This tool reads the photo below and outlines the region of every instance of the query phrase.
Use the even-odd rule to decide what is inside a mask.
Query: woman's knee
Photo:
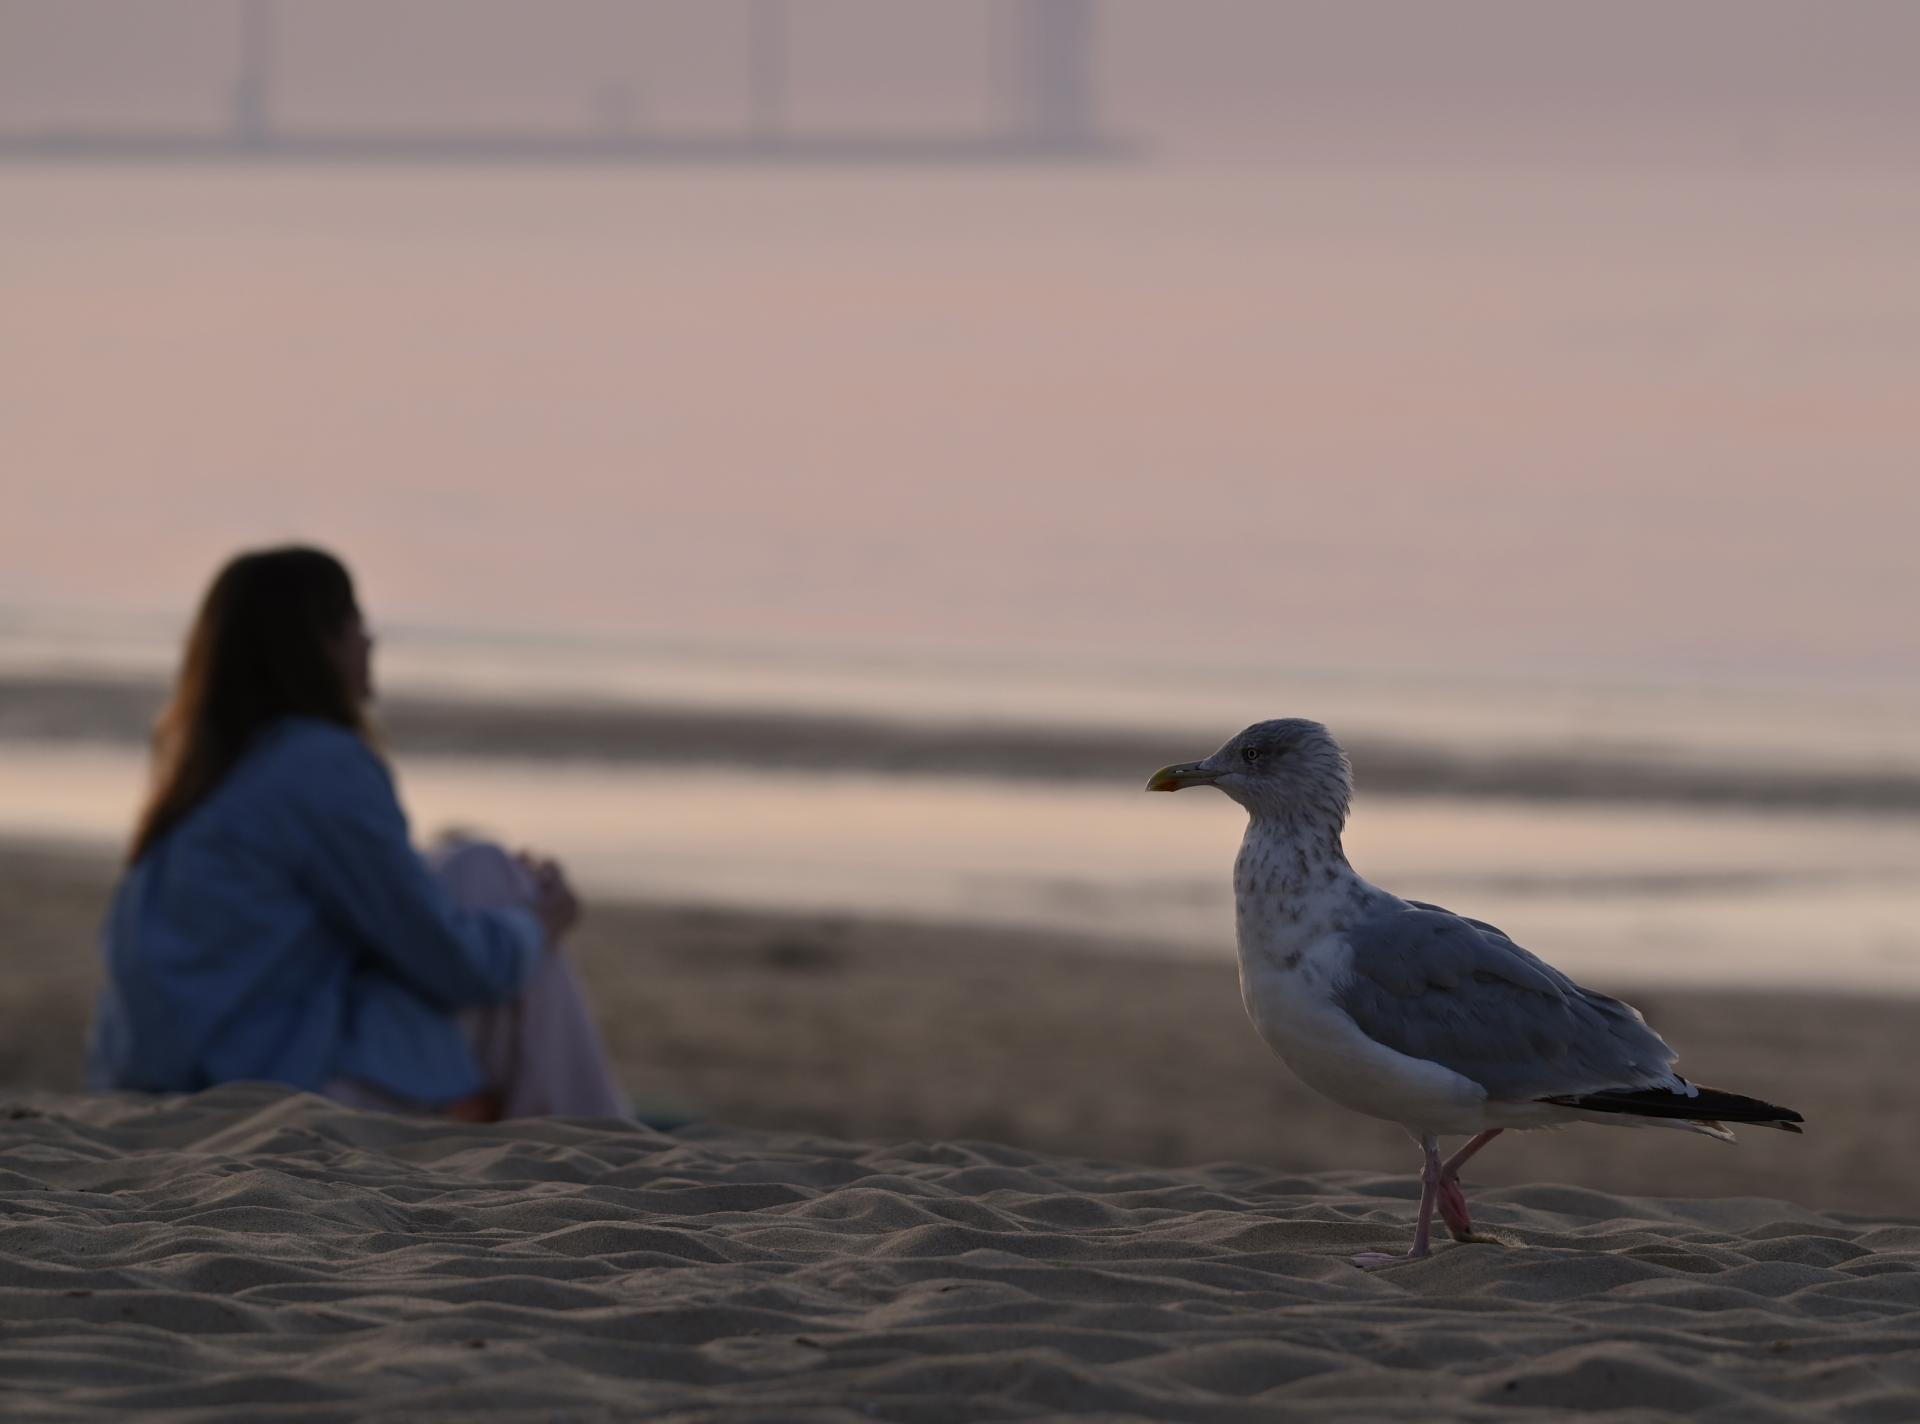
[[[458,904],[475,908],[532,904],[536,891],[527,869],[497,843],[482,841],[461,841],[440,846],[429,856],[435,872],[443,887]]]

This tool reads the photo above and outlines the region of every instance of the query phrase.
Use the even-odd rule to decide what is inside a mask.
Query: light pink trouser
[[[548,951],[517,998],[503,1003],[464,1010],[460,1020],[490,1087],[501,1095],[503,1116],[626,1117],[631,1108],[609,1064],[574,966],[566,954]],[[447,845],[429,856],[438,877],[455,904],[470,908],[532,907],[535,887],[525,869],[496,844],[470,841]],[[422,1111],[354,1080],[338,1079],[327,1084],[325,1094],[348,1106],[400,1112]]]

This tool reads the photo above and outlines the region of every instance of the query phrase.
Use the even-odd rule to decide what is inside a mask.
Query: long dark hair
[[[333,646],[359,616],[352,583],[346,568],[330,554],[307,547],[282,547],[239,554],[220,571],[205,596],[189,636],[179,678],[155,729],[153,787],[135,831],[128,861],[138,861],[154,843],[216,789],[262,725],[295,714],[325,720],[369,736],[365,718]]]

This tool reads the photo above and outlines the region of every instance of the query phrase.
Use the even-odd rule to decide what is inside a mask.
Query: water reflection
[[[1101,935],[1122,951],[1226,956],[1232,939],[1228,871],[1241,826],[1238,810],[1215,797],[1152,798],[1121,788],[927,778],[727,771],[688,772],[433,758],[402,766],[403,794],[422,836],[448,824],[473,827],[553,850],[595,894],[1049,926]],[[1605,985],[1702,979],[1754,985],[1814,984],[1920,993],[1919,823],[1897,819],[1377,797],[1362,798],[1347,844],[1357,867],[1394,890],[1489,917],[1558,964]],[[125,834],[143,781],[142,759],[131,750],[0,743],[0,835],[114,844]]]

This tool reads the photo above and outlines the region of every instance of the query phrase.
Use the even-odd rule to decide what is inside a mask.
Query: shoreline
[[[1103,939],[1057,932],[654,903],[594,903],[570,947],[590,987],[610,1053],[641,1104],[746,1128],[903,1140],[988,1139],[1031,1150],[1172,1167],[1234,1159],[1287,1171],[1411,1172],[1416,1156],[1398,1128],[1348,1113],[1305,1089],[1260,1043],[1244,1017],[1231,958],[1201,962],[1118,953]],[[1746,1131],[1735,1146],[1654,1130],[1591,1128],[1511,1135],[1475,1161],[1474,1181],[1496,1186],[1551,1181],[1647,1196],[1731,1195],[1789,1199],[1824,1209],[1912,1213],[1920,1149],[1887,1127],[1911,1115],[1905,1081],[1886,1066],[1903,1062],[1920,1030],[1920,1001],[1858,996],[1713,991],[1595,980],[1594,987],[1628,997],[1680,1051],[1689,1077],[1793,1106],[1809,1118],[1806,1136]],[[110,858],[0,842],[0,937],[12,968],[0,997],[0,1092],[75,1092],[98,974],[96,930],[115,871]]]
[[[1200,752],[1178,732],[1049,726],[985,720],[938,723],[853,715],[599,701],[563,704],[406,694],[383,698],[375,713],[382,734],[401,757],[483,757],[518,762],[597,762],[614,764],[1138,784],[1156,767]],[[1920,770],[1906,768],[1785,770],[1566,748],[1504,753],[1472,751],[1407,740],[1358,736],[1348,746],[1367,792],[1399,795],[1742,809],[1763,812],[1831,811],[1896,816],[1920,815]],[[141,678],[0,675],[0,741],[143,747],[165,692],[164,681]]]

